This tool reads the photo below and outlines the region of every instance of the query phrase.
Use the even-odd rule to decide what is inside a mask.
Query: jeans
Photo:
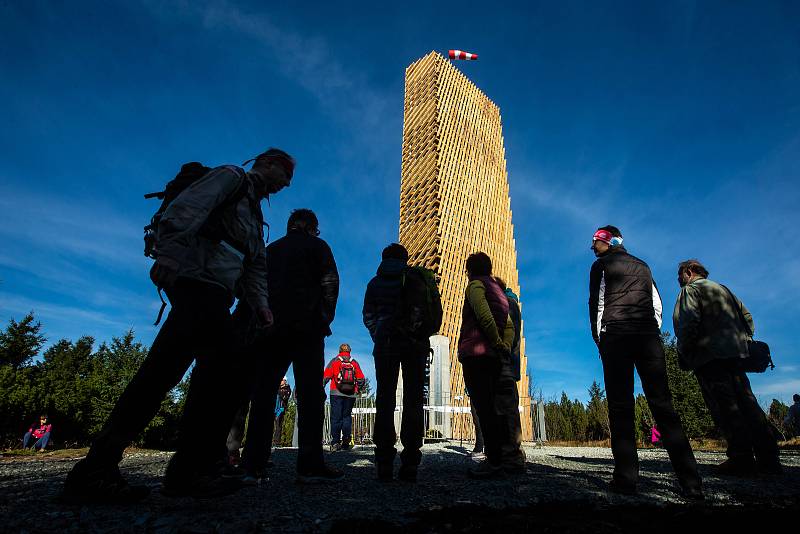
[[[712,416],[727,442],[727,457],[751,462],[754,456],[759,462],[773,463],[778,461],[778,447],[765,414],[759,405],[752,391],[749,380],[735,359],[716,359],[696,369],[695,373]]]
[[[428,353],[427,349],[421,351],[404,351],[401,355],[388,352],[374,352],[376,376],[376,415],[374,431],[374,442],[376,446],[376,463],[392,463],[397,452],[395,446],[397,439],[394,423],[394,414],[396,402],[396,392],[399,374],[402,367],[403,379],[403,406],[400,437],[403,446],[403,450],[400,455],[402,463],[409,466],[418,466],[421,460],[421,449],[424,437],[424,383]]]
[[[46,432],[42,437],[37,439],[33,446],[33,450],[38,448],[44,450],[49,442],[51,432]],[[33,436],[32,432],[27,432],[23,438],[23,448],[27,449],[30,441]]]
[[[122,457],[123,450],[134,440],[157,413],[165,396],[179,383],[190,366],[195,361],[179,431],[177,450],[167,469],[166,477],[175,481],[186,480],[199,473],[215,471],[214,465],[224,457],[226,436],[238,403],[237,365],[241,362],[229,310],[232,301],[226,290],[217,286],[180,277],[175,285],[167,291],[172,307],[145,360],[116,403],[107,421],[91,447],[85,462],[95,467],[115,467]]]
[[[694,455],[679,418],[673,407],[671,393],[668,386],[665,359],[662,342],[659,335],[618,335],[603,333],[599,345],[602,361],[608,404],[612,451],[615,462],[614,478],[619,484],[635,486],[638,481],[639,468],[634,425],[634,367],[638,372],[646,398],[681,486],[685,488],[699,487],[700,480]]]
[[[331,394],[330,398],[331,412],[331,445],[340,443],[340,437],[342,444],[349,445],[352,434],[352,410],[355,402],[355,398],[335,394]]]
[[[299,472],[313,471],[324,465],[322,442],[325,392],[323,387],[324,359],[324,337],[320,334],[288,332],[275,332],[258,341],[253,349],[257,352],[257,381],[252,393],[247,434],[241,462],[248,470],[263,470],[269,457],[274,432],[276,396],[281,380],[292,363],[294,372],[297,407],[298,442],[299,446],[297,468]]]

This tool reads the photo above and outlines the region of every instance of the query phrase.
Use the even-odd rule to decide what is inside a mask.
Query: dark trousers
[[[275,425],[272,442],[276,446],[280,446],[283,432],[283,427],[285,416],[285,408],[284,411],[279,415],[275,417]]]
[[[179,431],[177,450],[167,470],[167,477],[178,479],[213,470],[213,465],[224,456],[226,438],[238,401],[236,363],[240,361],[229,308],[231,303],[226,290],[214,285],[181,278],[168,293],[172,308],[143,363],[118,400],[103,428],[91,447],[86,459],[87,463],[99,466],[114,466],[121,460],[123,451],[156,415],[167,393],[180,382],[191,364],[195,360]]]
[[[604,333],[601,338],[600,347],[609,412],[612,452],[615,460],[614,479],[623,485],[635,485],[638,480],[639,467],[634,426],[634,367],[638,372],[646,399],[659,429],[673,467],[682,487],[697,487],[700,483],[695,457],[678,416],[672,405],[671,393],[668,386],[665,357],[661,340],[658,335],[617,335]]]
[[[331,444],[336,444],[341,443],[346,445],[350,443],[352,435],[352,411],[356,398],[339,395],[331,394],[330,398],[331,416]]]
[[[257,381],[252,393],[246,440],[242,456],[242,462],[246,469],[261,470],[265,468],[270,452],[274,431],[276,396],[281,380],[288,370],[289,366],[293,365],[297,406],[298,443],[299,447],[297,469],[302,472],[317,469],[324,465],[322,443],[325,392],[323,386],[324,360],[324,337],[320,334],[276,332],[256,343]]]
[[[428,349],[417,351],[405,351],[400,354],[382,352],[374,354],[377,387],[376,394],[376,415],[374,431],[374,442],[376,446],[376,462],[381,463],[391,463],[396,454],[395,444],[397,439],[394,423],[394,413],[396,402],[396,391],[401,368],[403,376],[403,404],[400,437],[404,449],[400,454],[403,465],[418,466],[421,460],[421,449],[424,437],[424,382],[428,353]]]
[[[484,448],[484,441],[479,418],[475,409],[475,405],[471,403],[470,408],[471,415],[473,420],[473,424],[475,436],[475,444],[472,452],[483,452]]]
[[[696,369],[695,373],[712,416],[727,442],[727,457],[751,462],[754,456],[759,462],[772,463],[778,460],[778,447],[765,414],[759,405],[752,391],[749,380],[735,359],[721,359],[712,361]]]
[[[241,448],[244,437],[247,415],[250,408],[250,398],[248,397],[246,402],[237,412],[234,418],[233,423],[228,435],[227,442],[227,447],[229,454],[234,453],[238,453]],[[275,418],[273,437],[272,441],[273,445],[279,446],[281,442],[285,410]],[[271,455],[271,453],[267,453],[267,460]]]
[[[524,464],[524,455],[520,449],[521,439],[521,427],[518,407],[519,401],[517,387],[511,367],[510,360],[497,357],[479,357],[477,358],[465,358],[461,363],[466,386],[470,393],[471,405],[477,413],[484,443],[484,451],[489,462],[496,465],[506,462]]]

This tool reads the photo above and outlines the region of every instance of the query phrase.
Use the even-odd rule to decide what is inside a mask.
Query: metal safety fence
[[[424,439],[428,441],[453,440],[474,441],[474,427],[469,397],[465,396],[440,396],[445,402],[438,404],[427,403],[423,406],[424,424]],[[547,442],[543,403],[530,397],[521,397],[519,404],[523,441],[532,442]],[[371,444],[375,425],[376,410],[374,396],[356,398],[352,412],[352,439],[354,444]],[[331,413],[330,404],[326,402],[323,432],[325,443],[331,442]],[[403,412],[402,395],[397,394],[394,415],[395,430],[398,435]]]

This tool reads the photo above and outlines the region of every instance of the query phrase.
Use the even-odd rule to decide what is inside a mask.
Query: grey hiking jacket
[[[214,169],[181,192],[169,205],[161,217],[157,231],[157,249],[159,257],[166,257],[180,264],[178,276],[218,285],[228,290],[232,301],[235,296],[243,296],[254,309],[268,308],[267,269],[260,200],[255,194],[253,186],[242,169],[231,166],[222,166]],[[224,209],[220,218],[222,240],[218,242],[202,235],[200,231],[214,208],[224,202],[238,189],[243,178],[248,181],[248,191],[236,204]]]
[[[695,369],[715,359],[744,358],[748,356],[748,342],[750,335],[746,330],[739,316],[739,308],[753,333],[754,324],[750,313],[741,301],[730,293],[722,285],[707,279],[697,279],[682,288],[674,307],[673,322],[681,367],[691,370]]]

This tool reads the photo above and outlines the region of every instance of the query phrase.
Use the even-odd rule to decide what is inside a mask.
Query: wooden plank
[[[462,73],[435,51],[411,64],[406,70],[401,178],[399,240],[409,251],[411,262],[434,269],[439,276],[444,312],[441,334],[451,339],[450,371],[452,406],[467,406],[462,372],[457,357],[457,344],[461,323],[461,315],[467,278],[464,265],[469,254],[482,250],[492,258],[495,275],[502,277],[510,288],[521,296],[519,281],[500,109]],[[471,416],[467,413],[452,416],[453,437],[473,438]],[[518,384],[520,396],[528,398],[529,383],[524,327],[521,338],[521,362],[522,378]],[[533,439],[529,403],[523,403],[523,439]]]

